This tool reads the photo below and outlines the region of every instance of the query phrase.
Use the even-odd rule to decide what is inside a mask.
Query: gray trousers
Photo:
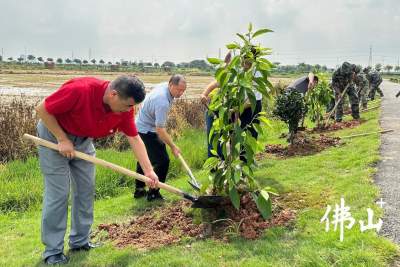
[[[42,215],[41,234],[42,242],[46,246],[43,256],[45,258],[63,252],[64,246],[64,238],[67,226],[68,206],[70,187],[72,187],[71,229],[69,239],[69,244],[70,248],[78,247],[86,244],[89,240],[90,229],[93,222],[93,207],[95,187],[95,166],[91,163],[78,159],[69,159],[63,156],[57,151],[39,146],[39,153],[40,165],[44,178],[44,194]],[[68,135],[74,146],[75,150],[95,156],[95,150],[91,138],[76,137],[72,135]],[[56,139],[40,120],[37,126],[38,136],[46,140],[57,143]]]

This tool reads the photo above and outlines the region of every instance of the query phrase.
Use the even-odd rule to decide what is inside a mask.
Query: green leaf
[[[226,72],[225,68],[219,68],[215,73],[215,78],[218,80],[222,74],[226,73]]]
[[[200,192],[202,192],[204,194],[208,188],[210,184],[210,180],[208,179],[203,181],[202,180],[201,189],[200,187]]]
[[[269,93],[267,89],[265,88],[267,87],[261,86],[260,86],[257,88],[260,93],[264,96],[267,97],[269,97]]]
[[[208,62],[215,65],[220,64],[223,62],[223,61],[217,58],[207,58]]]
[[[254,93],[253,90],[248,90],[247,93],[249,101],[250,101],[251,107],[252,112],[254,112],[256,107],[256,103],[257,101]]]
[[[235,169],[234,178],[235,185],[236,183],[237,185],[240,181],[241,175],[241,170],[239,169]]]
[[[229,49],[238,49],[241,47],[239,45],[235,43],[230,43],[232,44],[228,44],[225,46]]]
[[[252,38],[254,38],[258,36],[269,32],[273,32],[272,30],[265,28],[263,29],[258,30],[253,34]]]
[[[257,198],[256,203],[257,207],[264,219],[268,219],[271,216],[272,212],[272,205],[271,200],[269,197],[268,193],[264,191],[264,194],[262,189],[261,191]]]
[[[239,36],[246,44],[248,42],[246,38],[241,34],[237,33],[238,38]]]
[[[252,136],[250,136],[252,135],[248,133],[246,137],[246,141],[251,147],[253,151],[255,151],[257,147],[257,140]]]
[[[225,88],[224,87],[229,80],[231,75],[231,73],[226,73],[226,76],[225,74],[224,76],[225,72],[223,75],[222,73],[220,80],[219,85],[220,83],[220,88],[227,89]]]
[[[239,210],[240,204],[240,197],[238,192],[236,188],[234,187],[230,189],[229,194],[231,201],[234,207]]]
[[[250,168],[247,166],[243,166],[242,171],[247,177],[252,176],[250,172]]]
[[[259,118],[257,118],[267,126],[270,128],[272,128],[272,124],[271,124],[270,120],[269,120],[264,116],[259,116]]]
[[[245,152],[247,161],[251,161],[249,160],[253,159],[254,155],[254,151],[256,148],[253,149],[253,147],[246,143],[244,146],[245,148]]]
[[[251,32],[253,28],[252,23],[249,23],[248,27],[248,31]]]
[[[229,185],[229,189],[230,189],[235,186],[235,184],[229,181],[233,181],[233,175],[231,167],[228,166],[223,175],[224,175],[224,176],[228,181]]]
[[[264,81],[268,88],[271,88],[269,89],[274,90],[275,89],[273,85],[267,80]]]
[[[270,65],[265,63],[265,62],[260,61],[259,63],[258,61],[258,65],[259,69],[266,70],[267,70],[267,71],[271,69],[271,66]]]
[[[250,81],[242,79],[242,80],[239,81],[239,85],[246,88],[251,89],[252,87],[252,85]]]
[[[207,159],[203,165],[204,168],[209,169],[213,168],[214,167],[218,164],[219,160],[219,159],[215,157],[211,157]]]
[[[254,126],[259,135],[262,135],[263,134],[263,130],[261,126],[257,123],[254,123]]]
[[[208,138],[208,142],[211,143],[214,136],[215,127],[211,127]]]
[[[240,57],[239,56],[235,56],[231,61],[229,65],[229,68],[233,68],[235,66],[239,64]]]
[[[273,195],[277,196],[279,195],[277,190],[269,186],[267,186],[262,189],[270,194],[274,194]]]
[[[226,145],[222,145],[222,152],[225,159],[227,159],[228,158],[227,147]]]
[[[266,201],[267,200],[269,199],[269,195],[267,191],[263,190],[261,190],[260,193]]]

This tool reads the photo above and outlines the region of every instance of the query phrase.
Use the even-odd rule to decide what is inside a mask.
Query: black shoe
[[[148,194],[147,195],[147,200],[149,201],[160,200],[164,200],[164,197],[160,194],[159,190],[149,190]]]
[[[71,252],[85,251],[89,251],[90,250],[101,246],[101,244],[94,244],[90,242],[84,245],[79,247],[71,248],[70,249]]]
[[[69,258],[62,253],[60,253],[58,254],[49,256],[45,258],[44,263],[47,265],[64,264],[68,263],[69,259]]]
[[[143,188],[136,188],[135,192],[134,193],[134,198],[136,199],[141,198],[146,196],[147,194],[146,190]]]

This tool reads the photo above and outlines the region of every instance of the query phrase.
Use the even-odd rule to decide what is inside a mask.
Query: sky
[[[246,32],[248,23],[252,22],[254,28],[268,28],[275,31],[257,39],[257,43],[272,49],[273,53],[268,57],[271,61],[283,64],[297,64],[301,62],[325,65],[333,67],[346,60],[357,64],[368,65],[371,48],[373,66],[375,63],[397,65],[400,57],[400,0],[260,0],[155,0],[147,1],[125,0],[0,0],[0,48],[4,58],[12,57],[16,58],[26,53],[44,57],[60,58],[101,59],[114,62],[120,60],[152,62],[162,63],[167,60],[177,63],[217,56],[226,53],[225,45],[234,41],[240,41],[235,34]]]

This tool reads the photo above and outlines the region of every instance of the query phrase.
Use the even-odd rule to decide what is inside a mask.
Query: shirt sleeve
[[[160,128],[164,128],[166,127],[167,117],[169,110],[169,105],[163,104],[165,105],[157,105],[155,109],[155,126]]]
[[[133,137],[137,136],[138,134],[137,128],[134,119],[134,111],[133,109],[130,111],[125,113],[122,120],[118,126],[118,130],[122,131],[125,135]]]
[[[59,89],[49,96],[45,98],[45,108],[48,113],[54,115],[61,114],[70,111],[78,101],[80,97],[80,84],[74,83],[72,79],[61,86]]]

